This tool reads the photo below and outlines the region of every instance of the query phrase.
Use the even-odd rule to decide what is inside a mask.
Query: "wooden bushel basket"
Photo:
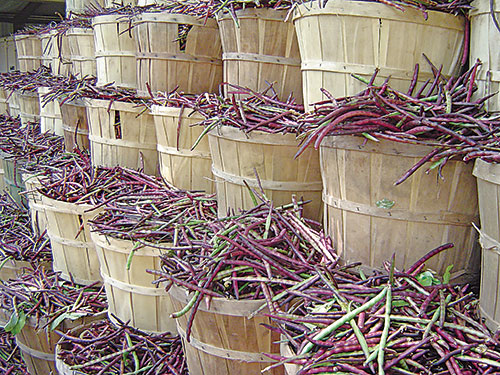
[[[47,94],[51,90],[47,87],[39,87],[38,90],[40,113],[40,124],[42,133],[46,132],[50,132],[60,136],[64,134],[62,126],[62,120],[60,107],[58,101],[50,101],[43,105],[43,95]]]
[[[116,86],[131,88],[137,88],[136,51],[136,44],[134,40],[132,30],[129,30],[131,26],[131,22],[122,15],[101,15],[93,18],[92,22],[94,31],[95,51],[98,85],[103,85],[114,82]]]
[[[262,187],[267,197],[277,206],[292,203],[292,195],[296,195],[297,200],[312,200],[304,206],[304,216],[321,222],[322,211],[321,194],[322,189],[319,159],[319,151],[309,147],[299,158],[294,159],[299,143],[294,134],[272,134],[259,131],[253,131],[247,134],[235,128],[227,126],[221,126],[209,132],[209,141],[212,158],[212,172],[216,179],[216,188],[218,204],[218,217],[227,216],[228,210],[249,209],[255,206],[250,193],[244,182],[259,192],[259,184],[255,174],[257,172]]]
[[[462,277],[466,278],[478,273],[479,253],[475,245],[476,236],[471,223],[477,219],[478,209],[476,184],[472,172],[472,164],[466,164],[460,161],[449,161],[442,171],[443,180],[437,176],[438,168],[426,173],[426,165],[417,170],[409,179],[398,186],[394,186],[395,181],[433,149],[429,146],[413,145],[383,140],[379,142],[367,141],[363,137],[347,136],[325,137],[320,147],[321,169],[323,181],[323,200],[325,204],[325,228],[333,240],[333,244],[344,262],[361,262],[369,268],[382,268],[382,263],[395,255],[395,266],[399,269],[408,268],[430,250],[448,242],[454,243],[455,247],[443,252],[426,262],[427,267],[442,275],[447,267],[453,263],[452,278]]]
[[[36,175],[27,174],[23,174],[22,179],[25,185],[26,189],[26,195],[30,212],[32,226],[33,230],[37,235],[41,235],[47,228],[47,221],[44,206],[43,208],[41,195],[37,189],[42,186],[39,179]]]
[[[99,268],[99,263],[93,242],[90,237],[90,233],[88,225],[88,220],[92,219],[99,211],[94,210],[90,211],[93,207],[88,205],[79,205],[72,203],[63,202],[42,196],[42,205],[45,211],[47,220],[47,234],[51,242],[53,258],[53,270],[61,272],[61,278],[68,280],[73,279],[75,283],[82,285],[88,285],[98,281],[102,281]]]
[[[302,103],[302,81],[300,67],[301,62],[296,34],[292,22],[285,22],[288,10],[262,9],[251,8],[235,11],[239,26],[239,28],[229,13],[218,14],[218,21],[222,43],[223,57],[223,77],[225,82],[249,88],[256,91],[260,91],[266,89],[270,83],[274,83],[273,88],[280,98],[286,99],[292,93],[298,103]]]
[[[144,167],[144,173],[151,175],[158,175],[158,153],[156,147],[156,134],[153,116],[144,107],[132,103],[104,100],[88,99],[86,109],[90,132],[89,138],[91,149],[92,165],[97,166],[106,166],[110,167],[119,166],[137,169]]]
[[[176,333],[176,324],[174,319],[170,318],[170,314],[175,312],[169,295],[162,286],[156,287],[151,283],[159,277],[146,272],[146,269],[161,270],[160,254],[165,253],[159,249],[147,246],[135,250],[133,241],[113,238],[92,231],[91,235],[96,247],[109,306],[108,311],[109,318],[113,321],[112,314],[134,327],[148,332],[157,333],[169,332]],[[135,251],[128,271],[127,264],[131,251]]]
[[[94,6],[98,5],[102,7],[103,5],[104,7],[104,0],[66,0],[66,14],[67,18],[71,13],[81,13],[86,10],[89,6]]]
[[[49,67],[52,69],[52,63],[54,51],[55,46],[54,48],[53,44],[54,38],[53,36],[55,32],[47,32],[40,35],[41,42],[42,48],[42,65]]]
[[[475,94],[477,99],[500,91],[500,32],[494,25],[491,12],[493,11],[497,20],[500,20],[500,1],[493,2],[494,10],[490,10],[490,2],[487,0],[477,0],[472,3],[473,7],[470,12],[471,33],[470,38],[470,64],[473,65],[477,59],[480,59],[483,65],[477,73],[476,80],[479,89]],[[486,103],[486,109],[490,112],[500,112],[500,95],[498,94],[490,98]]]
[[[19,103],[20,107],[20,117],[22,126],[26,126],[30,122],[40,122],[40,105],[38,95],[36,92],[18,92]]]
[[[186,332],[189,313],[176,319],[178,331],[181,337],[190,375],[232,375],[236,374],[245,375],[251,375],[260,374],[263,369],[274,363],[270,358],[263,353],[279,354],[280,350],[279,339],[279,334],[264,327],[260,324],[271,324],[271,319],[260,314],[248,320],[249,315],[266,303],[264,300],[232,300],[220,298],[211,298],[210,308],[206,307],[205,302],[200,304],[195,316],[189,343],[186,339]],[[184,308],[192,296],[186,289],[173,285],[169,291],[174,308],[178,311]],[[284,375],[283,365],[265,373],[272,375]]]
[[[41,65],[42,59],[42,45],[41,38],[36,35],[25,35],[17,35],[16,34],[14,38],[17,52],[17,58],[19,66],[19,70],[22,72],[26,72],[31,71],[38,69]]]
[[[139,95],[149,95],[146,84],[150,85],[152,92],[163,91],[170,91],[178,87],[179,91],[191,94],[199,94],[207,92],[217,92],[218,86],[222,81],[221,45],[217,23],[214,19],[201,19],[192,16],[164,12],[160,13],[141,13],[134,22],[134,36],[136,43],[137,55],[137,80]],[[185,40],[179,40],[182,28],[191,27]]]
[[[182,108],[153,105],[151,111],[156,125],[157,148],[161,175],[167,182],[180,189],[189,190],[200,190],[210,193],[215,193],[215,185],[211,169],[212,161],[209,148],[208,137],[204,137],[194,150],[190,149],[203,131],[203,126],[191,126],[196,123],[201,121],[205,118],[190,109],[180,110]]]
[[[500,327],[500,289],[499,279],[500,273],[500,164],[493,164],[477,159],[475,163],[473,173],[477,178],[478,193],[481,228],[479,240],[482,248],[481,267],[480,298],[480,310],[482,317],[486,319],[485,323],[492,332],[496,332]]]
[[[9,115],[14,118],[18,117],[20,113],[19,96],[17,92],[18,91],[10,91],[7,96],[8,110]]]
[[[66,32],[69,48],[69,57],[68,57],[72,64],[72,74],[81,78],[88,76],[96,76],[97,74],[95,51],[94,33],[92,29],[88,28],[71,28]]]
[[[77,144],[82,149],[90,149],[88,122],[84,98],[71,101],[67,101],[63,104],[59,103],[61,112],[65,149],[68,152],[72,152]]]
[[[375,83],[380,85],[389,75],[391,87],[406,92],[412,79],[415,63],[420,64],[419,83],[423,83],[429,78],[433,77],[431,68],[424,58],[424,53],[436,67],[443,65],[442,74],[453,75],[460,67],[460,63],[465,25],[463,17],[435,11],[426,11],[427,21],[421,10],[406,7],[404,12],[380,3],[348,0],[331,0],[323,7],[317,2],[310,2],[295,7],[293,20],[297,34],[302,62],[302,73],[305,110],[312,103],[326,99],[319,88],[327,89],[334,97],[353,95],[364,89],[367,85],[350,76],[355,73],[369,80],[377,67],[379,71]]]
[[[43,329],[38,326],[46,325],[46,318],[40,317],[40,324],[38,325],[36,319],[32,317],[28,317],[25,325],[22,329],[16,336],[16,343],[21,351],[23,360],[30,375],[53,375],[57,374],[55,363],[55,359],[56,346],[61,337],[56,331],[50,331],[48,327]],[[74,328],[99,319],[104,319],[105,315],[101,313],[94,316],[86,316],[73,320],[66,319],[58,326],[57,330],[64,333]],[[4,309],[0,309],[0,321],[7,319],[11,312]]]

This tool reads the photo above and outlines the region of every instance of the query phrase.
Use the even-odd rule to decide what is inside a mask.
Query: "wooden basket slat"
[[[84,285],[90,284],[96,281],[102,281],[99,269],[99,263],[93,242],[90,237],[90,233],[88,225],[88,220],[92,219],[99,211],[84,212],[92,208],[90,205],[78,205],[70,203],[57,201],[48,197],[42,196],[42,205],[45,210],[47,221],[47,233],[51,243],[53,258],[53,267],[55,271],[61,271],[61,277],[67,280],[72,276],[76,283]],[[83,224],[83,230],[79,230]]]
[[[307,110],[311,103],[325,99],[319,88],[325,88],[335,97],[353,95],[364,89],[365,85],[349,75],[354,73],[369,79],[377,67],[380,69],[375,82],[380,85],[390,74],[392,87],[406,92],[412,79],[415,62],[420,64],[419,84],[432,77],[431,69],[424,59],[423,53],[437,66],[443,65],[443,75],[453,75],[459,69],[463,39],[464,22],[463,18],[442,12],[429,11],[427,21],[419,10],[406,8],[404,13],[383,4],[354,1],[334,0],[319,9],[318,3],[297,6],[293,19],[299,42],[300,53],[302,58],[302,75],[304,86],[304,101]],[[325,38],[326,33],[332,37]]]
[[[500,44],[500,33],[496,28],[493,22],[489,1],[479,0],[473,2],[473,8],[470,13],[470,64],[473,65],[477,59],[481,59],[482,65],[476,77],[476,82],[478,86],[478,90],[474,95],[476,99],[492,94],[500,90],[500,50],[498,47]],[[500,112],[500,98],[498,94],[486,101],[486,109],[490,112]],[[493,2],[493,11],[497,20],[500,19],[500,4]]]
[[[85,104],[84,100],[75,100],[70,102],[66,102],[60,106],[62,122],[62,126],[64,137],[65,151],[72,152],[75,146],[77,144],[82,149],[90,150],[90,142],[88,137],[89,131],[88,121]],[[76,138],[76,144],[75,143]]]
[[[155,122],[160,170],[162,177],[168,182],[181,189],[192,190],[201,190],[211,193],[215,192],[215,187],[211,170],[212,163],[208,141],[208,137],[204,137],[195,149],[191,151],[193,145],[203,131],[203,126],[191,126],[204,119],[200,114],[194,113],[189,109],[184,109],[180,121],[181,108],[165,107],[154,105],[151,111]],[[177,145],[177,130],[180,122],[179,143]]]
[[[81,13],[84,11],[89,7],[98,5],[100,6],[104,6],[104,0],[66,0],[66,15],[69,16],[70,12],[75,13]]]
[[[20,117],[22,125],[26,126],[28,122],[40,122],[40,105],[37,93],[25,92],[18,92],[19,103],[20,107]]]
[[[96,76],[97,72],[95,54],[95,50],[94,33],[92,29],[82,28],[72,28],[67,31],[68,42],[70,54],[69,58],[72,63],[72,73],[80,77],[91,76]]]
[[[183,345],[190,373],[207,375],[216,373],[221,375],[240,374],[256,374],[272,363],[263,353],[279,354],[279,344],[272,343],[279,340],[279,335],[263,327],[261,323],[271,324],[269,318],[259,315],[251,319],[247,319],[248,315],[262,305],[265,301],[241,301],[213,298],[211,302],[215,309],[200,306],[194,318],[190,344],[186,340],[185,335],[189,313],[177,319],[178,330],[183,340]],[[187,291],[174,285],[170,290],[173,305],[177,312],[181,310],[190,298]],[[271,375],[283,375],[283,366],[280,366],[270,371]],[[224,304],[218,306],[219,302]]]
[[[42,59],[42,45],[41,38],[36,35],[17,35],[16,34],[14,38],[17,52],[17,58],[20,72],[26,72],[38,69],[41,65]]]
[[[345,262],[360,261],[372,268],[382,268],[382,262],[390,258],[396,251],[396,266],[401,269],[407,268],[428,251],[447,242],[455,242],[455,248],[446,251],[428,261],[427,266],[442,275],[448,265],[453,264],[453,276],[470,276],[477,272],[478,254],[475,244],[475,234],[470,223],[477,218],[477,190],[471,175],[472,165],[454,161],[447,164],[442,172],[444,180],[438,179],[434,170],[427,174],[425,166],[418,170],[409,179],[399,186],[392,185],[406,171],[431,150],[427,147],[384,141],[379,143],[369,142],[364,146],[362,137],[327,137],[320,147],[321,168],[323,183],[323,198],[325,205],[325,225],[334,242],[334,246]],[[385,199],[395,202],[391,209],[378,208],[376,202]]]
[[[200,94],[206,92],[216,92],[218,87],[222,80],[221,45],[216,21],[208,19],[206,24],[200,23],[199,19],[184,15],[177,15],[166,13],[142,13],[134,22],[134,29],[137,52],[137,63],[138,89],[141,94],[148,94],[146,83],[150,85],[152,92],[163,91],[170,91],[177,87],[181,91],[192,94]],[[184,52],[180,48],[178,40],[178,26],[188,24],[193,26],[188,34]]]
[[[41,235],[47,228],[47,220],[45,212],[41,200],[41,194],[37,190],[37,188],[41,187],[41,184],[36,176],[34,175],[24,173],[22,176],[23,181],[25,185],[27,194],[28,204],[30,212],[32,226],[34,233]]]
[[[128,271],[126,267],[130,253],[134,247],[134,242],[127,240],[116,239],[95,232],[91,235],[95,243],[109,304],[108,310],[111,320],[113,315],[126,322],[130,320],[130,325],[139,329],[151,332],[176,332],[176,323],[169,315],[174,312],[168,293],[161,287],[157,288],[151,283],[159,277],[146,272],[147,269],[157,270],[161,269],[160,255],[164,252],[159,249],[148,247],[139,248],[134,254]]]
[[[9,94],[7,98],[8,108],[9,106],[8,111],[10,116],[15,118],[19,116],[20,113],[19,96],[16,90],[12,92],[9,92]]]
[[[224,82],[227,82],[260,91],[267,88],[269,83],[274,83],[273,87],[280,97],[287,98],[292,92],[298,103],[302,103],[302,80],[300,70],[300,57],[297,38],[292,22],[284,22],[287,11],[271,9],[245,9],[235,11],[239,24],[238,28],[229,14],[218,14],[218,21],[222,43],[223,57]]]
[[[103,85],[114,82],[118,86],[132,88],[137,88],[136,56],[135,58],[136,48],[132,31],[127,31],[130,27],[130,22],[119,15],[101,15],[93,18],[93,22],[96,62],[98,85]]]
[[[47,102],[44,106],[42,103],[42,96],[48,93],[50,89],[47,87],[39,87],[38,89],[39,103],[40,113],[41,133],[48,132],[53,133],[57,135],[63,136],[62,121],[61,112],[59,104],[57,100]]]
[[[218,199],[218,216],[225,216],[228,209],[249,209],[254,206],[251,196],[242,180],[246,180],[255,190],[259,191],[254,171],[257,171],[266,195],[277,206],[291,203],[293,193],[299,201],[302,196],[305,200],[313,200],[304,207],[304,216],[316,220],[321,220],[322,211],[321,196],[321,178],[319,164],[319,151],[310,148],[298,158],[294,160],[294,156],[297,151],[299,142],[293,134],[272,134],[256,131],[246,134],[234,128],[223,126],[209,132],[209,142],[213,162],[212,171],[216,179],[216,187]]]
[[[158,174],[158,153],[156,149],[156,131],[153,116],[141,106],[139,107],[132,103],[114,102],[110,105],[110,101],[92,99],[87,101],[87,115],[89,123],[92,164],[113,167],[117,165],[136,169],[141,167],[141,155],[142,155],[145,173],[152,175]],[[115,129],[117,125],[121,130],[121,138],[117,137]],[[119,125],[115,123],[118,115],[120,120]]]

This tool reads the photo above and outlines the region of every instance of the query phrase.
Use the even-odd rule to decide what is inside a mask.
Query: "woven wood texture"
[[[135,245],[133,241],[117,239],[94,232],[92,238],[96,247],[109,305],[108,312],[110,316],[113,314],[123,321],[129,321],[130,326],[150,332],[169,332],[176,333],[176,323],[169,315],[174,312],[169,295],[162,286],[156,287],[151,283],[159,277],[147,273],[145,269],[161,270],[160,254],[165,253],[159,249],[148,246],[133,250]],[[127,264],[131,251],[134,251],[129,270]]]
[[[478,90],[475,94],[476,98],[483,97],[500,91],[500,31],[495,28],[490,10],[490,2],[487,0],[477,0],[472,3],[473,8],[470,13],[471,26],[470,47],[470,63],[474,64],[476,59],[480,59],[483,65],[477,75]],[[500,95],[497,94],[486,102],[486,109],[491,112],[500,112]],[[493,11],[497,20],[500,20],[500,3],[497,1],[493,3]]]
[[[72,72],[73,74],[82,78],[86,76],[96,76],[97,74],[95,51],[94,33],[92,29],[80,28],[71,28],[66,32],[69,48],[69,59],[72,64]]]
[[[89,131],[88,122],[85,104],[85,100],[75,100],[70,102],[68,101],[61,105],[60,106],[63,133],[64,137],[65,150],[71,153],[77,144],[80,148],[90,150]]]
[[[165,13],[144,13],[138,16],[134,23],[134,37],[136,42],[137,56],[137,81],[139,93],[144,95],[148,94],[146,83],[150,85],[152,91],[170,91],[178,87],[179,91],[192,94],[199,94],[207,92],[217,92],[218,86],[222,81],[221,45],[217,22],[211,19],[207,20],[185,15]],[[184,27],[191,27],[185,39],[179,40],[180,32]]]
[[[151,111],[155,122],[160,169],[161,176],[168,182],[180,189],[193,190],[201,190],[211,193],[215,193],[215,185],[211,169],[212,161],[209,148],[208,137],[204,137],[194,150],[190,150],[204,129],[200,126],[191,126],[204,119],[201,115],[191,110],[171,107],[165,107],[154,105]]]
[[[17,91],[12,91],[14,92],[9,92],[7,98],[8,108],[9,106],[8,111],[10,116],[15,118],[19,116],[20,112],[19,97]]]
[[[17,58],[20,72],[25,72],[34,70],[38,69],[41,65],[42,57],[42,46],[41,37],[34,35],[17,35],[14,37],[17,53]]]
[[[89,6],[96,5],[104,6],[104,0],[66,0],[66,15],[69,16],[70,12],[77,13],[81,13],[81,12],[86,10]]]
[[[118,86],[132,88],[137,88],[136,65],[136,47],[132,30],[129,30],[131,25],[129,20],[120,15],[105,15],[94,17],[93,20],[95,51],[98,85],[102,85],[114,82]]]
[[[113,167],[117,165],[134,169],[143,168],[146,174],[158,175],[158,153],[156,147],[156,131],[153,117],[145,107],[123,102],[112,102],[105,100],[89,99],[87,103],[87,117],[89,122],[92,165]]]
[[[36,190],[42,186],[37,176],[25,173],[22,175],[22,179],[25,185],[27,194],[26,195],[30,212],[32,227],[35,234],[41,235],[47,228],[47,220],[44,208],[42,204],[41,194]]]
[[[58,101],[49,101],[44,106],[42,102],[43,98],[43,95],[48,93],[50,89],[47,87],[39,87],[38,90],[39,102],[40,114],[41,132],[50,132],[60,136],[64,136],[60,106]]]
[[[22,126],[26,126],[30,122],[40,122],[40,106],[38,97],[38,93],[24,92],[18,92],[19,103],[20,107],[20,117]]]
[[[297,39],[292,22],[284,22],[287,12],[286,10],[265,9],[246,9],[235,11],[239,26],[235,22],[229,14],[218,14],[218,20],[222,44],[223,56],[224,81],[259,91],[266,89],[270,83],[274,83],[273,87],[276,93],[282,98],[287,98],[292,92],[298,102],[302,104],[302,83],[300,69],[300,57]]]
[[[407,92],[416,62],[420,64],[419,80],[421,84],[432,76],[430,67],[424,59],[423,53],[438,67],[443,64],[443,74],[451,75],[459,70],[464,31],[464,18],[441,12],[429,11],[427,21],[420,10],[407,7],[403,12],[381,3],[345,0],[333,0],[320,8],[317,2],[296,7],[293,19],[299,42],[300,53],[302,60],[302,72],[304,100],[307,109],[311,103],[325,99],[319,88],[327,89],[334,97],[354,95],[366,87],[363,83],[350,76],[354,73],[369,79],[377,68],[380,69],[375,82],[380,84],[391,75],[391,87]]]
[[[448,242],[455,243],[455,248],[446,251],[426,262],[428,267],[442,275],[448,265],[454,264],[452,278],[476,273],[478,269],[478,252],[475,245],[476,237],[471,222],[477,220],[478,209],[476,184],[472,175],[472,165],[451,160],[442,170],[443,179],[437,178],[438,168],[426,173],[427,167],[423,166],[401,185],[394,186],[394,182],[432,149],[428,147],[385,141],[364,143],[364,137],[343,136],[345,137],[326,137],[320,148],[321,168],[323,183],[323,200],[325,204],[325,226],[339,254],[346,263],[358,261],[369,267],[378,268],[395,253],[395,266],[400,269],[407,268],[430,250]],[[391,208],[381,207],[380,201],[385,200],[394,204]]]
[[[266,301],[261,300],[248,300],[240,301],[218,298],[212,298],[208,309],[205,303],[201,303],[194,319],[190,343],[186,339],[187,322],[190,314],[185,315],[177,319],[178,330],[183,340],[183,345],[190,375],[232,375],[236,374],[247,375],[260,374],[261,370],[270,365],[272,361],[262,353],[279,354],[279,335],[265,328],[260,324],[272,324],[269,318],[259,315],[251,319],[246,318]],[[175,310],[179,311],[187,304],[191,296],[188,291],[175,285],[169,290]],[[266,373],[273,375],[284,375],[284,370],[282,365]]]
[[[272,134],[256,131],[247,134],[229,126],[223,126],[213,130],[209,134],[209,141],[213,164],[212,171],[216,180],[216,189],[218,200],[218,213],[220,217],[227,215],[228,210],[249,209],[255,206],[245,182],[255,190],[260,191],[259,184],[255,174],[256,171],[266,196],[277,206],[292,203],[292,195],[296,195],[297,199],[313,200],[304,207],[304,215],[309,218],[320,221],[322,212],[321,195],[321,178],[319,162],[319,152],[312,147],[308,149],[298,158],[294,160],[294,156],[297,151],[299,142],[293,134]]]
[[[42,196],[42,204],[46,214],[47,222],[47,234],[51,242],[53,258],[53,267],[54,271],[60,271],[63,279],[68,280],[72,277],[75,282],[82,285],[86,285],[102,280],[99,269],[99,263],[93,242],[90,237],[90,233],[88,221],[98,214],[97,210],[85,212],[93,207],[86,205],[78,205],[71,203],[63,202]]]

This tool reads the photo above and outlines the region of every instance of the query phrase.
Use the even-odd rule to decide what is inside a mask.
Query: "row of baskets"
[[[177,87],[181,91],[193,94],[217,91],[219,84],[223,81],[257,90],[265,89],[270,83],[281,97],[294,96],[306,105],[324,99],[320,88],[327,90],[335,97],[355,94],[363,88],[363,83],[353,78],[352,74],[369,79],[377,67],[377,82],[381,83],[390,75],[392,87],[406,91],[412,79],[415,63],[420,65],[417,88],[433,75],[427,59],[437,66],[443,65],[442,74],[449,76],[457,73],[461,66],[463,48],[467,46],[468,38],[464,38],[465,21],[464,17],[428,10],[426,18],[421,11],[410,8],[403,12],[380,3],[338,0],[330,1],[323,7],[316,3],[298,5],[289,18],[286,10],[266,9],[243,9],[235,11],[236,22],[230,14],[219,13],[216,19],[201,20],[192,16],[149,11],[129,18],[123,15],[103,15],[92,18],[93,29],[73,28],[56,38],[54,34],[16,36],[17,52],[21,71],[34,70],[41,64],[51,65],[56,74],[97,75],[99,85],[113,82],[119,86],[135,88],[142,94],[159,91],[169,91]],[[499,86],[498,73],[500,69],[496,47],[500,39],[492,21],[487,1],[476,1],[471,16],[470,57],[472,62],[479,58],[484,64],[477,78],[481,88],[481,95],[495,92]],[[498,97],[490,101],[490,110],[499,110]],[[187,35],[181,31],[189,27]],[[321,37],[326,32],[329,38]]]

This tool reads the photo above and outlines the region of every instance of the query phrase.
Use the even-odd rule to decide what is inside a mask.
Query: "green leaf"
[[[14,311],[11,316],[8,323],[4,326],[4,330],[7,332],[11,332],[14,329],[18,322],[19,318],[17,311]]]
[[[21,331],[25,324],[26,320],[26,316],[23,310],[22,309],[19,313],[19,318],[15,327],[11,330],[11,334],[16,335]]]
[[[433,285],[434,277],[430,271],[425,271],[417,276],[417,279],[422,286],[431,286]]]
[[[377,201],[376,202],[376,206],[379,208],[387,209],[391,209],[395,204],[395,201],[389,200],[385,198],[382,199]]]
[[[444,274],[443,275],[443,284],[449,284],[451,276],[451,271],[453,267],[453,264],[447,267]]]

